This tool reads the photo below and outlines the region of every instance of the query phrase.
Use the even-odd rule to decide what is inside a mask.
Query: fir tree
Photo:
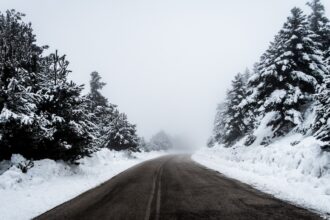
[[[319,49],[324,52],[327,52],[330,48],[330,23],[329,19],[325,16],[325,9],[320,0],[311,0],[313,1],[307,3],[307,5],[311,8],[312,12],[308,17],[309,24],[310,30],[312,30],[316,35],[313,39],[319,43]],[[326,58],[329,58],[329,54],[325,53]]]
[[[37,73],[41,68],[42,52],[46,47],[41,47],[36,45],[36,41],[30,24],[27,24],[22,21],[23,14],[12,10],[5,13],[7,14],[0,14],[0,158],[8,158],[13,153],[21,153],[33,147],[35,143],[35,136],[33,135],[38,126],[38,122],[36,114],[39,97],[37,93],[38,89],[38,82]]]
[[[320,90],[319,94],[317,94],[316,111],[316,117],[313,126],[313,130],[315,133],[314,135],[319,139],[324,142],[325,142],[325,144],[322,148],[325,150],[330,151],[330,126],[329,122],[330,118],[330,77],[328,76],[327,76],[324,84]]]
[[[168,150],[172,148],[173,148],[173,143],[172,139],[166,132],[162,131],[159,132],[152,136],[148,144],[148,149],[151,150],[159,151],[160,150]]]
[[[106,84],[100,80],[102,79],[99,73],[95,71],[91,73],[90,88],[90,92],[88,96],[88,97],[91,101],[91,110],[93,113],[98,106],[102,106],[104,107],[108,105],[108,100],[102,95],[100,91]]]
[[[138,142],[138,146],[139,150],[143,150],[144,151],[149,152],[148,145],[144,137],[140,137]]]
[[[216,118],[215,122],[214,137],[217,142],[229,146],[233,144],[245,135],[246,135],[249,129],[247,121],[246,112],[241,106],[246,102],[246,75],[240,74],[240,73],[235,76],[235,78],[232,82],[232,87],[227,93],[226,101],[224,105],[220,105]]]
[[[326,67],[322,59],[322,55],[318,49],[318,45],[313,40],[314,33],[309,30],[306,17],[299,8],[295,8],[290,12],[292,13],[275,39],[261,59],[258,65],[258,72],[250,78],[249,87],[254,88],[248,98],[252,106],[256,109],[259,116],[264,116],[268,113],[272,113],[273,117],[267,124],[272,127],[275,136],[283,135],[290,131],[293,127],[301,123],[303,119],[302,113],[313,97],[322,83],[327,71]]]
[[[39,104],[38,109],[40,128],[38,136],[40,139],[39,149],[34,154],[41,158],[63,159],[69,161],[75,161],[83,156],[87,156],[94,150],[90,143],[93,138],[91,131],[93,125],[86,109],[86,99],[80,95],[84,86],[79,86],[72,82],[67,80],[67,76],[71,72],[68,68],[69,63],[64,56],[59,56],[56,50],[55,54],[50,54],[45,60],[43,72],[43,81],[41,84],[42,88],[39,93],[42,98]]]
[[[113,149],[118,151],[123,150],[125,150],[138,151],[139,139],[136,133],[136,126],[128,122],[126,114],[122,113],[120,113],[117,111],[115,115],[117,116],[111,122],[111,129],[109,129],[107,136],[107,142],[105,146],[110,149]]]
[[[88,109],[91,115],[92,120],[96,127],[94,130],[94,144],[100,148],[105,147],[109,139],[109,135],[111,132],[112,127],[111,123],[115,118],[117,113],[116,106],[108,102],[108,101],[101,93],[102,88],[107,84],[101,81],[102,78],[98,72],[95,71],[91,73],[90,88],[90,92],[87,96],[88,104]]]
[[[224,136],[226,131],[224,127],[225,121],[227,120],[226,117],[227,106],[226,103],[222,103],[217,106],[215,120],[214,118],[213,132],[213,136],[210,138],[211,142],[216,142],[220,144],[221,144],[225,141],[222,139]]]

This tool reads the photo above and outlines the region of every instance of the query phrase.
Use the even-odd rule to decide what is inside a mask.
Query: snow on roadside
[[[62,162],[56,162],[52,160],[45,159],[34,162],[34,167],[30,169],[24,174],[15,165],[0,175],[0,219],[8,220],[12,220],[30,219],[98,185],[106,181],[112,177],[128,168],[146,160],[154,158],[166,154],[163,152],[136,153],[128,156],[127,152],[116,152],[105,149],[93,154],[92,157],[82,159],[80,165],[76,166],[70,166]],[[25,159],[16,154],[12,159],[11,163],[17,163]],[[6,167],[8,163],[3,162]]]
[[[213,148],[204,148],[195,153],[192,157],[195,161],[205,166],[218,171],[227,176],[244,182],[260,190],[273,195],[276,197],[315,211],[324,215],[329,215],[330,211],[330,153],[326,152],[320,150],[320,142],[312,137],[304,137],[298,134],[294,134],[279,140],[268,146],[256,146],[246,147],[238,144],[232,148],[225,148],[222,146],[216,146]]]

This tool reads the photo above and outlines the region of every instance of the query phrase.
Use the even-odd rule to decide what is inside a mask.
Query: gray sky
[[[75,82],[88,84],[90,71],[98,70],[108,84],[103,92],[111,102],[119,105],[120,110],[126,112],[130,120],[138,125],[139,134],[149,137],[161,128],[173,135],[184,135],[197,145],[204,145],[211,131],[217,103],[222,100],[234,74],[251,66],[257,61],[275,35],[282,26],[292,7],[297,6],[307,10],[304,0],[171,0],[30,0],[0,0],[0,11],[13,8],[27,14],[26,21],[31,21],[40,44],[45,44],[67,55],[73,71],[72,78]],[[323,0],[327,10],[327,14],[330,18],[330,0]]]

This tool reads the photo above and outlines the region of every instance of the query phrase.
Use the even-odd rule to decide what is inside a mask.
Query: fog
[[[172,135],[186,137],[191,145],[204,146],[211,133],[216,106],[223,98],[233,76],[237,73],[253,66],[285,21],[292,7],[299,6],[309,13],[304,0],[185,0],[69,0],[0,0],[1,12],[13,8],[27,14],[25,21],[31,21],[39,43],[49,45],[52,50],[58,49],[60,53],[65,53],[70,61],[71,77],[75,82],[88,85],[90,71],[98,70],[107,84],[102,93],[113,103],[117,104],[120,110],[127,113],[130,121],[137,124],[138,134],[148,138],[161,129]],[[323,0],[328,16],[330,9],[330,1]]]

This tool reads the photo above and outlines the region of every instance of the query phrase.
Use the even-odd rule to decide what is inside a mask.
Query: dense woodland
[[[101,148],[105,147],[116,150],[137,150],[139,138],[136,133],[136,126],[130,123],[124,113],[119,112],[117,106],[111,103],[101,94],[101,90],[105,85],[98,72],[91,73],[90,90],[87,95],[82,95],[84,85],[78,85],[67,79],[70,73],[69,62],[64,55],[60,55],[56,50],[53,54],[47,51],[48,47],[38,45],[31,24],[23,21],[24,14],[12,10],[0,14],[0,140],[0,160],[10,158],[12,154],[20,154],[29,159],[40,159],[44,158],[57,159],[73,162],[84,156],[87,156]]]
[[[217,112],[215,119],[213,135],[207,145],[212,146],[216,143],[229,147],[241,140],[247,147],[254,143],[259,133],[258,128],[263,124],[271,128],[271,133],[263,136],[260,144],[267,145],[277,139],[293,132],[299,132],[306,135],[313,135],[324,142],[323,150],[330,150],[330,97],[330,21],[325,15],[325,9],[320,0],[313,0],[307,3],[312,12],[307,16],[300,8],[293,8],[283,27],[274,38],[269,47],[254,66],[253,71],[246,70],[243,74],[238,72],[228,92],[225,101],[218,105]]]

